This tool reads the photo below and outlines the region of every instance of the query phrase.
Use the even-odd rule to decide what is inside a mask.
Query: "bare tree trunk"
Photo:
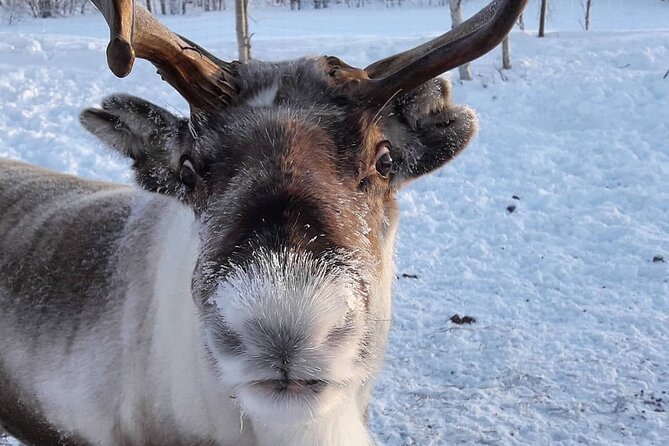
[[[545,25],[547,8],[547,4],[548,0],[541,0],[540,21],[539,32],[538,37],[544,37],[545,33]]]
[[[507,69],[507,70],[512,68],[511,60],[510,39],[508,34],[504,39],[502,43],[503,61],[503,69]]]
[[[243,63],[248,63],[251,58],[251,48],[249,31],[248,26],[248,0],[236,0],[236,26],[239,55],[239,61]]]
[[[40,8],[40,18],[44,18],[53,17],[52,4],[51,0],[39,0]]]
[[[585,7],[585,30],[588,31],[590,27],[590,17],[592,2],[592,0],[586,0]]]
[[[146,0],[146,6],[148,11],[151,12],[152,12],[151,0]]]
[[[450,14],[451,12],[452,27],[454,28],[463,22],[464,20],[462,8],[462,0],[449,0]],[[460,79],[463,81],[470,81],[473,79],[470,64],[468,63],[458,67]]]

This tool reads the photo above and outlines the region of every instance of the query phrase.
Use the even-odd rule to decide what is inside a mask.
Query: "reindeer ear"
[[[413,92],[398,99],[395,106],[396,114],[401,125],[391,125],[391,141],[396,148],[392,155],[395,162],[396,180],[401,183],[434,171],[450,161],[466,147],[478,130],[478,121],[475,113],[470,107],[453,105],[451,101],[451,86],[448,80],[439,78],[426,83]]]
[[[162,108],[143,99],[128,95],[112,95],[103,100],[101,109],[90,108],[83,111],[80,117],[82,125],[109,147],[136,161],[150,155],[153,151],[166,149],[167,142],[175,137],[182,120]]]
[[[183,188],[179,173],[181,159],[184,152],[194,144],[194,140],[188,129],[188,120],[177,117],[166,110],[142,99],[127,95],[115,95],[104,98],[101,109],[88,108],[81,113],[80,120],[84,127],[108,146],[133,160],[133,168],[137,182],[147,190],[174,195]]]

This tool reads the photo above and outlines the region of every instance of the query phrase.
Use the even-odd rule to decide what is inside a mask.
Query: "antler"
[[[91,0],[102,13],[110,28],[110,42],[107,48],[107,59],[110,70],[118,77],[125,77],[130,73],[136,57],[148,60],[158,69],[158,73],[186,99],[193,110],[219,110],[231,102],[236,93],[235,80],[236,62],[226,62],[216,58],[202,48],[190,41],[172,32],[158,21],[142,6],[134,4],[134,0]]]
[[[513,27],[526,5],[528,0],[495,0],[471,18],[450,31],[420,46],[376,62],[366,67],[365,71],[370,79],[359,84],[364,96],[382,103],[401,91],[411,91],[439,74],[473,60],[485,54],[497,46]]]

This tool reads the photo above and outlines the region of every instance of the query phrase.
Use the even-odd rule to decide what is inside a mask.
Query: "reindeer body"
[[[0,382],[5,392],[0,392],[0,420],[11,429],[14,419],[28,413],[33,420],[17,433],[35,444],[55,444],[72,432],[88,444],[254,444],[240,428],[241,418],[222,388],[209,385],[210,375],[204,372],[207,363],[202,344],[193,341],[199,335],[193,300],[188,299],[197,243],[192,212],[174,200],[129,187],[83,180],[4,160],[0,164],[0,199],[2,238],[0,246],[0,358]],[[200,438],[192,432],[205,432]]]
[[[390,323],[394,240],[398,219],[395,195],[400,186],[447,163],[465,148],[477,130],[476,116],[469,108],[451,104],[449,82],[432,78],[449,67],[437,55],[462,60],[489,50],[512,25],[526,1],[499,0],[459,28],[428,44],[357,70],[332,57],[305,58],[281,63],[254,62],[246,66],[221,61],[162,27],[146,11],[126,0],[93,0],[110,24],[109,65],[116,74],[128,74],[135,56],[148,58],[189,101],[192,116],[183,119],[139,98],[120,94],[104,99],[101,108],[85,110],[80,117],[84,127],[117,152],[131,159],[139,188],[85,180],[12,161],[0,162],[0,426],[29,445],[164,446],[372,446],[366,423],[371,389],[382,364]],[[472,53],[462,34],[469,34],[478,44]],[[134,27],[133,10],[143,27]]]

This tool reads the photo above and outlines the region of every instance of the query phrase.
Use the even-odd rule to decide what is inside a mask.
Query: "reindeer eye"
[[[189,192],[195,189],[197,181],[197,175],[195,171],[191,161],[185,158],[181,165],[179,176],[182,183]]]
[[[393,160],[390,154],[390,144],[386,140],[378,145],[375,163],[375,167],[380,176],[387,178],[390,174],[392,170],[393,166]]]

